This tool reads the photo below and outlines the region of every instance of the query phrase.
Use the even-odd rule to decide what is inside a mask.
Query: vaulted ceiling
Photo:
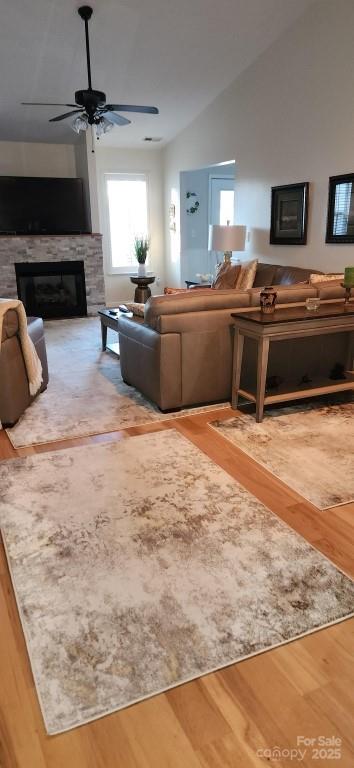
[[[199,113],[303,13],[313,0],[124,0],[92,0],[94,13],[90,27],[93,75],[93,87],[106,92],[109,101],[152,104],[160,108],[158,117],[134,115],[132,125],[112,130],[105,138],[105,143],[120,146],[142,146],[144,136],[161,136],[166,143]],[[85,60],[83,23],[75,11],[81,3],[74,0],[0,0],[0,140],[56,142],[74,142],[77,138],[68,123],[48,124],[49,118],[66,110],[54,107],[21,107],[21,101],[37,101],[72,102],[75,90],[87,87]]]

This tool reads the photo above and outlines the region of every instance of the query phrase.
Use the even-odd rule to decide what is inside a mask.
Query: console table
[[[264,314],[259,311],[247,313],[231,313],[235,326],[233,359],[232,408],[237,409],[239,395],[256,404],[256,421],[261,422],[263,418],[264,406],[271,404],[354,389],[353,359],[354,355],[354,301],[347,304],[341,303],[322,304],[317,311],[310,311],[303,307],[293,307],[275,310],[273,314]],[[288,382],[277,387],[277,391],[271,394],[266,394],[266,380],[270,342],[275,342],[288,339],[303,338],[344,332],[348,334],[347,354],[345,379],[337,380],[321,377],[308,384],[299,384],[295,382]],[[240,386],[244,341],[245,337],[254,339],[257,343],[257,370],[255,391],[243,390]]]

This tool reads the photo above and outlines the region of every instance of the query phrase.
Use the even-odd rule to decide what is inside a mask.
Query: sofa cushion
[[[300,267],[296,267],[279,265],[275,265],[259,262],[257,268],[256,276],[253,287],[263,287],[267,285],[290,285],[296,283],[301,283],[309,281],[311,274],[323,274],[322,272],[312,269],[308,269]]]
[[[305,269],[300,267],[284,266],[278,266],[275,272],[274,279],[274,283],[277,285],[291,285],[297,283],[303,283],[309,281],[310,275],[315,273],[315,270]]]
[[[241,290],[245,290],[249,289],[253,287],[258,263],[258,259],[254,259],[247,262],[242,262],[240,266],[240,272],[236,284],[236,289]]]
[[[208,292],[212,292],[215,290],[210,285],[205,287],[201,285],[192,285],[188,288],[180,288],[164,287],[164,295],[172,295],[179,294],[190,295],[194,292],[201,292],[199,291]]]
[[[166,295],[170,295],[182,293],[185,293],[189,290],[186,288],[176,288],[167,286],[165,287],[164,288],[164,294]]]
[[[215,289],[232,289],[236,288],[239,275],[241,271],[241,265],[230,262],[224,262],[220,264],[218,269],[217,274],[211,286]]]
[[[273,285],[276,269],[278,268],[277,265],[273,265],[259,262],[257,266],[257,269],[253,287],[261,287]]]
[[[321,274],[315,273],[310,275],[309,282],[311,284],[315,284],[331,282],[337,282],[337,285],[344,281],[344,273],[335,273]]]
[[[126,306],[129,311],[135,316],[142,317],[143,319],[144,315],[144,310],[145,306],[144,303],[134,302],[126,302]]]

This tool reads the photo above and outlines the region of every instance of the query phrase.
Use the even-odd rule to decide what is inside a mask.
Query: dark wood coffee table
[[[256,404],[256,421],[261,423],[265,405],[354,389],[353,357],[354,353],[354,300],[347,304],[343,302],[322,304],[317,311],[308,311],[305,306],[276,309],[273,314],[264,314],[259,311],[246,313],[231,313],[235,326],[233,364],[232,395],[232,407],[236,410],[239,396],[242,396]],[[348,333],[347,360],[343,361],[345,368],[345,379],[338,380],[322,377],[311,380],[311,385],[294,382],[287,382],[277,388],[277,393],[265,395],[269,348],[270,342],[344,332]],[[257,370],[255,391],[240,389],[240,383],[244,341],[245,336],[257,341]]]
[[[105,351],[107,350],[119,357],[120,356],[119,345],[119,341],[111,344],[107,344],[107,332],[109,328],[118,333],[118,320],[120,313],[118,309],[111,309],[105,308],[98,311],[99,316],[101,324],[102,350]],[[127,315],[132,317],[132,312]]]

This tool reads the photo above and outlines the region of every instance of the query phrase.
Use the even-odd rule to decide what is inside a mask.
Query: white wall
[[[108,305],[116,305],[127,300],[133,300],[134,287],[130,282],[128,275],[109,275],[109,242],[107,202],[104,177],[104,173],[135,172],[146,173],[148,177],[149,197],[150,241],[150,263],[149,267],[160,280],[160,286],[154,284],[150,286],[153,293],[161,293],[164,283],[164,231],[162,157],[161,150],[125,150],[112,147],[97,147],[96,152],[96,160],[100,230],[103,235],[103,245],[105,272],[106,301]]]
[[[354,4],[352,0],[318,0],[294,26],[275,43],[198,117],[193,123],[165,148],[165,204],[167,209],[171,200],[178,198],[180,170],[197,168],[235,158],[237,170],[237,221],[252,228],[249,251],[265,261],[337,271],[354,262],[354,245],[325,245],[328,183],[329,176],[354,171],[354,77],[353,50]],[[270,186],[303,181],[310,181],[310,202],[307,246],[269,246]],[[174,284],[180,282],[179,233],[169,233],[166,228],[167,260],[167,282]]]
[[[90,178],[88,158],[87,150],[86,135],[82,134],[80,137],[80,141],[76,144],[74,149],[75,155],[75,165],[77,177],[82,179],[83,183],[83,189],[85,208],[87,219],[92,232],[96,231],[92,227],[91,205],[90,194]]]
[[[76,172],[75,155],[74,146],[69,144],[54,144],[27,142],[16,142],[0,141],[0,175],[56,177],[76,177]]]

